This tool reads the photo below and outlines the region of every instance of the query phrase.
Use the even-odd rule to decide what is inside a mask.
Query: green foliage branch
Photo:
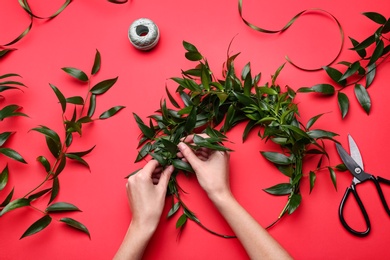
[[[176,227],[182,229],[189,220],[193,221],[210,232],[223,237],[233,237],[214,232],[204,226],[196,216],[183,201],[180,195],[184,190],[180,187],[177,177],[180,172],[188,176],[193,172],[191,166],[177,157],[177,144],[187,136],[195,133],[194,144],[190,147],[194,150],[205,147],[219,151],[231,151],[222,144],[227,141],[226,133],[239,124],[246,124],[242,137],[243,142],[247,139],[248,135],[256,129],[259,137],[263,140],[273,142],[280,146],[280,152],[268,151],[261,151],[261,154],[290,180],[263,190],[267,193],[278,196],[287,196],[287,201],[276,222],[287,213],[291,214],[297,209],[301,202],[300,185],[302,178],[307,175],[310,179],[310,193],[315,185],[316,173],[325,169],[329,172],[333,184],[337,188],[335,169],[342,169],[341,165],[333,167],[323,163],[324,159],[330,159],[325,147],[325,140],[337,142],[334,138],[337,134],[329,131],[313,128],[314,123],[324,114],[315,115],[305,124],[299,120],[299,111],[294,99],[296,92],[287,86],[283,89],[275,83],[277,78],[283,68],[284,64],[277,69],[270,82],[263,85],[259,85],[261,73],[252,76],[250,62],[242,69],[241,74],[237,76],[234,61],[240,53],[230,56],[229,53],[223,67],[223,79],[216,79],[209,66],[207,60],[193,44],[184,41],[183,45],[186,51],[185,56],[188,60],[198,62],[194,68],[182,71],[182,77],[172,77],[173,81],[178,84],[176,95],[180,97],[180,101],[166,88],[166,93],[171,104],[168,108],[165,99],[161,101],[160,107],[155,114],[149,116],[149,122],[144,122],[138,115],[134,113],[135,120],[141,132],[138,146],[139,150],[135,162],[139,162],[149,157],[155,159],[164,167],[168,165],[175,165],[175,170],[171,177],[168,187],[168,194],[172,196],[171,208],[167,217],[169,218],[178,213],[181,208],[182,212],[176,223]],[[317,167],[306,174],[302,171],[305,158],[315,156],[319,157]],[[204,138],[198,133],[205,133],[210,137]],[[137,170],[127,177],[137,173]]]
[[[383,64],[390,57],[390,40],[388,36],[390,31],[390,18],[386,18],[381,14],[374,12],[366,12],[362,14],[372,21],[379,25],[375,32],[360,42],[349,36],[349,38],[353,47],[349,49],[355,52],[360,59],[352,61],[341,61],[337,64],[347,69],[340,70],[333,66],[324,66],[323,68],[334,84],[320,84],[310,87],[305,87],[298,89],[298,92],[308,93],[308,92],[331,96],[336,95],[338,104],[342,118],[345,118],[348,113],[350,104],[349,97],[343,91],[349,86],[353,86],[355,96],[359,104],[368,115],[370,113],[372,102],[368,92],[368,89],[372,84],[376,76],[376,72],[379,65]]]
[[[59,176],[63,171],[69,160],[79,163],[90,170],[89,163],[83,158],[94,150],[95,146],[83,151],[69,151],[73,142],[73,135],[83,136],[83,126],[97,120],[105,120],[117,114],[125,106],[115,106],[102,113],[97,117],[94,117],[97,97],[107,92],[116,82],[119,77],[103,80],[92,86],[92,78],[99,72],[101,65],[101,56],[98,50],[96,50],[94,61],[89,77],[83,70],[72,67],[65,67],[61,69],[74,78],[86,84],[88,88],[86,97],[76,96],[66,98],[58,88],[53,84],[49,84],[51,88],[54,92],[61,106],[63,127],[64,127],[63,138],[60,138],[60,134],[45,125],[41,125],[30,129],[43,135],[47,146],[54,159],[51,160],[42,155],[37,157],[37,161],[42,165],[46,174],[44,180],[22,197],[18,198],[12,200],[14,189],[9,193],[4,201],[0,205],[0,217],[5,214],[16,209],[26,207],[30,207],[43,214],[43,216],[31,225],[24,233],[21,237],[22,238],[38,233],[47,227],[52,222],[54,214],[61,213],[67,213],[81,211],[77,206],[67,202],[55,202],[60,190],[60,183]],[[68,217],[64,217],[57,220],[68,226],[81,231],[90,236],[89,231],[85,225],[75,219]],[[8,181],[8,166],[0,173],[0,190],[6,186]],[[44,195],[49,196],[47,207],[43,210],[38,208],[35,204],[38,199],[43,199]],[[4,109],[0,111],[0,115],[6,115],[11,116],[24,114],[14,112],[2,113]],[[10,155],[2,153],[18,161],[25,162],[14,153]],[[5,142],[8,134],[3,132],[0,136],[2,142]],[[68,111],[72,113],[70,118],[68,118]],[[0,152],[5,148],[0,148]]]

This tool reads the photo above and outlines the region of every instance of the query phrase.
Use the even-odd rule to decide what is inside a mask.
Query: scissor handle
[[[383,178],[379,176],[376,177],[372,176],[371,178],[375,185],[381,200],[382,204],[386,211],[389,216],[390,216],[390,210],[387,202],[384,196],[382,189],[380,185],[380,183],[384,183],[385,184],[390,185],[390,180]]]
[[[364,206],[356,190],[355,184],[353,184],[347,188],[340,204],[339,211],[339,217],[342,224],[347,231],[357,236],[359,236],[363,237],[368,235],[370,231],[371,227],[370,221],[368,215]],[[351,191],[354,196],[356,200],[363,215],[366,225],[366,230],[364,231],[358,231],[350,227],[346,221],[344,217],[344,209],[345,203],[351,193]]]

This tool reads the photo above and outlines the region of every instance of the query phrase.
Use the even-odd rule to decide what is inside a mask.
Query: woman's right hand
[[[195,172],[199,183],[206,192],[211,200],[214,201],[222,196],[231,195],[229,179],[229,153],[227,152],[217,151],[205,148],[202,148],[195,153],[191,148],[185,144],[193,142],[193,134],[184,139],[184,142],[180,142],[178,145],[180,152],[177,156],[181,157],[191,165]],[[207,135],[201,135],[202,137],[207,138]]]

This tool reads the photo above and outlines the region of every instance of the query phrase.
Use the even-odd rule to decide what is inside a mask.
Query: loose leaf
[[[78,221],[75,220],[71,218],[61,218],[60,221],[63,222],[69,226],[73,228],[83,232],[89,236],[89,238],[91,238],[90,234],[87,228],[83,224]]]
[[[34,234],[39,232],[45,228],[51,223],[52,219],[49,215],[45,215],[37,221],[32,224],[24,233],[21,237],[20,239]]]
[[[75,78],[84,82],[87,82],[89,79],[85,72],[76,68],[69,67],[65,67],[61,69],[71,76]]]

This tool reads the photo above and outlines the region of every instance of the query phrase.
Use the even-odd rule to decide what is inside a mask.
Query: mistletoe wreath
[[[276,221],[269,226],[273,225],[287,213],[291,214],[298,208],[301,202],[300,185],[301,180],[305,175],[303,171],[304,159],[308,156],[318,156],[319,160],[316,169],[311,170],[308,174],[310,181],[310,192],[314,186],[317,172],[324,169],[328,170],[333,183],[336,188],[336,180],[335,169],[343,170],[343,166],[323,166],[323,159],[329,157],[325,147],[324,139],[337,142],[334,138],[337,134],[329,131],[313,128],[314,123],[324,114],[315,115],[305,124],[299,120],[299,111],[294,99],[296,92],[288,86],[283,88],[276,84],[276,80],[283,68],[284,64],[278,68],[272,77],[270,83],[259,86],[261,74],[252,75],[250,63],[246,64],[238,76],[233,63],[239,54],[229,56],[229,45],[227,59],[223,66],[223,79],[217,79],[210,69],[207,59],[203,56],[193,44],[183,41],[183,45],[186,51],[185,56],[188,60],[198,62],[194,68],[182,71],[182,77],[176,77],[170,78],[179,85],[175,91],[182,101],[178,102],[166,86],[166,93],[172,106],[168,107],[166,99],[162,100],[156,114],[150,115],[148,123],[144,122],[135,112],[134,117],[141,132],[138,146],[139,150],[135,162],[139,162],[149,156],[159,162],[163,167],[172,165],[176,168],[170,179],[167,192],[172,198],[171,208],[168,214],[168,218],[178,213],[181,208],[182,212],[176,223],[176,228],[183,228],[188,219],[193,221],[211,233],[227,238],[232,236],[219,234],[204,226],[184,202],[181,197],[182,190],[178,182],[177,177],[180,172],[188,175],[194,172],[190,165],[177,157],[177,144],[188,135],[194,134],[193,143],[188,145],[194,150],[204,147],[221,151],[230,151],[222,144],[228,140],[225,134],[240,122],[246,124],[242,137],[243,143],[247,138],[249,133],[256,130],[260,139],[273,142],[280,146],[282,152],[273,152],[261,151],[262,156],[275,165],[280,172],[289,178],[289,182],[278,184],[263,190],[270,194],[279,196],[283,195],[287,196],[287,201]],[[206,133],[209,137],[201,137],[198,133]],[[127,177],[137,173],[137,169]]]

